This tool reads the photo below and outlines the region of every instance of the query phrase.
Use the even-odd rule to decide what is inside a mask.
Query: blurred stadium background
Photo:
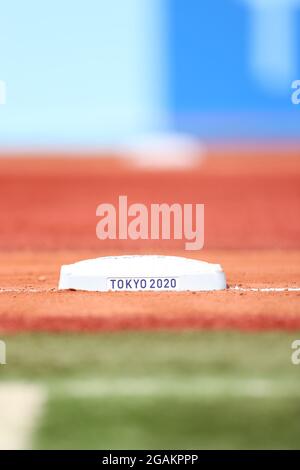
[[[145,189],[149,197],[186,198],[208,203],[207,244],[209,248],[299,248],[299,202],[300,106],[291,104],[292,82],[300,77],[300,1],[294,0],[67,0],[0,2],[0,79],[6,82],[6,103],[0,106],[0,164],[2,229],[0,239],[1,257],[0,281],[9,290],[8,273],[23,293],[0,292],[0,332],[7,345],[7,365],[0,365],[0,447],[55,448],[299,448],[299,369],[290,363],[291,341],[300,335],[298,331],[256,332],[227,331],[93,332],[7,332],[4,319],[28,310],[22,325],[30,330],[28,314],[37,315],[41,309],[55,316],[61,307],[69,308],[58,293],[43,300],[41,293],[33,299],[25,289],[43,281],[48,288],[56,287],[55,249],[94,249],[100,243],[95,237],[95,210],[102,197],[116,199],[119,186],[137,199]],[[200,156],[207,150],[238,159],[208,167],[209,172],[149,177],[118,173],[123,168],[119,161],[108,169],[91,162],[90,156],[126,155],[133,150],[151,166],[157,150],[159,160],[171,157],[167,165],[179,164],[196,149]],[[261,165],[237,163],[244,154],[261,159]],[[42,249],[50,251],[49,275],[38,271],[47,257]],[[258,298],[258,313],[273,307],[266,296],[262,304]],[[61,252],[59,260],[72,258],[77,251]],[[248,298],[235,296],[230,302],[246,305]],[[259,265],[260,255],[250,255],[247,262]],[[228,231],[219,221],[228,211]],[[68,164],[63,158],[77,155],[76,163]],[[201,300],[192,300],[201,315]],[[74,310],[69,310],[67,318],[71,325]],[[239,266],[237,272],[245,278],[245,268]],[[27,267],[32,251],[36,262]],[[282,294],[282,308],[289,300]],[[271,156],[279,152],[280,162]],[[259,266],[260,280],[266,280]],[[276,271],[281,270],[278,254]]]
[[[300,112],[291,102],[291,83],[300,75],[300,3],[295,0],[220,0],[200,2],[196,0],[123,0],[74,2],[70,0],[39,3],[33,0],[23,3],[13,0],[1,4],[1,79],[7,83],[7,105],[0,108],[1,125],[0,132],[1,146],[41,146],[45,147],[117,145],[141,134],[161,132],[178,132],[189,133],[206,140],[243,139],[297,139],[300,135]]]

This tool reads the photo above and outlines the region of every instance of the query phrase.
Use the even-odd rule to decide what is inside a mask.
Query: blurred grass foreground
[[[0,390],[6,383],[37,384],[44,389],[47,399],[27,441],[29,447],[47,449],[82,449],[147,448],[165,449],[169,448],[198,449],[220,448],[224,449],[267,448],[299,448],[300,379],[299,368],[291,364],[291,344],[296,334],[278,333],[241,334],[232,332],[138,333],[123,333],[102,334],[24,334],[6,337],[7,353],[7,365],[0,367]],[[13,408],[13,402],[1,405]]]

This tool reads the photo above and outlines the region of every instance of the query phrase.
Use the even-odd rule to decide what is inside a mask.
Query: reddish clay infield
[[[2,218],[0,241],[0,331],[11,332],[29,330],[62,331],[83,331],[129,329],[193,328],[257,330],[264,329],[300,329],[300,292],[259,292],[235,290],[206,293],[112,293],[58,292],[57,285],[60,265],[86,258],[110,254],[147,253],[179,254],[221,263],[227,275],[229,287],[300,287],[300,158],[296,151],[285,156],[278,151],[265,155],[210,155],[198,168],[181,172],[147,172],[134,169],[114,159],[78,158],[63,157],[38,159],[25,157],[0,159],[0,206]],[[205,203],[205,250],[198,252],[183,252],[183,242],[154,241],[99,241],[95,234],[97,205],[103,202],[116,203],[120,194],[128,195],[129,202],[155,203]]]

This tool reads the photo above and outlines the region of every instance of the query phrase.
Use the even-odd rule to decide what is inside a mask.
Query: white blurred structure
[[[15,450],[30,449],[32,445],[32,436],[41,414],[43,406],[46,401],[46,394],[44,388],[39,385],[15,382],[1,382],[0,387],[0,450]]]
[[[187,134],[170,133],[166,133],[149,134],[143,135],[131,140],[124,144],[122,150],[128,157],[132,163],[138,167],[152,169],[179,169],[190,168],[199,164],[206,154],[206,148],[203,142],[192,136]]]

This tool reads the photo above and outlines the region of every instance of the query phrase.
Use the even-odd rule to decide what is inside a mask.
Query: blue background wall
[[[177,129],[193,131],[201,135],[234,137],[249,136],[271,137],[278,136],[300,136],[300,109],[291,104],[291,84],[300,74],[300,2],[285,0],[219,0],[209,1],[187,0],[169,0],[170,48],[171,105],[173,114],[173,123]],[[254,5],[261,5],[263,6],[255,9]]]

